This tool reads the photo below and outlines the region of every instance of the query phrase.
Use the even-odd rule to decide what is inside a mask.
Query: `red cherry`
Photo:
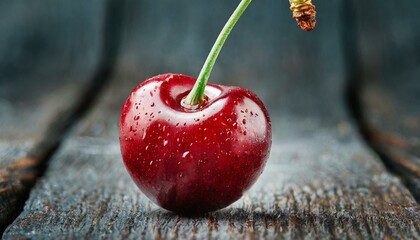
[[[245,191],[251,187],[263,170],[271,147],[271,126],[268,114],[261,100],[250,91],[242,88],[208,84],[205,90],[205,100],[198,109],[183,108],[182,99],[191,91],[196,79],[184,75],[174,74],[166,74],[151,78],[143,82],[133,90],[123,107],[120,122],[120,143],[124,163],[133,180],[146,196],[161,207],[178,213],[195,214],[221,209],[239,199]]]
[[[256,180],[263,170],[271,148],[271,126],[267,112],[262,102],[256,95],[245,89],[238,87],[230,87],[212,84],[206,85],[217,57],[229,33],[252,0],[242,0],[239,4],[219,35],[197,79],[179,74],[167,74],[154,77],[143,82],[134,89],[124,105],[120,120],[120,141],[122,156],[127,169],[137,186],[155,203],[169,210],[185,214],[196,214],[221,209],[236,201]]]

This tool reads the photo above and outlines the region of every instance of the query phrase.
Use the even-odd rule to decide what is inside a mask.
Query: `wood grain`
[[[362,123],[365,133],[374,149],[380,153],[388,166],[405,180],[406,184],[418,201],[420,200],[420,79],[420,33],[415,29],[420,23],[420,18],[417,13],[419,6],[414,6],[408,1],[400,1],[396,3],[379,4],[381,1],[371,1],[362,7],[358,5],[357,13],[360,17],[357,23],[358,35],[358,44],[360,49],[359,90],[358,97]],[[370,14],[369,9],[374,7],[377,14]]]
[[[290,17],[288,3],[273,0],[255,1],[233,32],[209,81],[224,84],[245,86],[258,94],[267,105],[272,118],[273,132],[273,147],[266,169],[254,187],[237,202],[226,209],[193,218],[184,217],[165,211],[154,205],[137,189],[125,170],[119,151],[118,122],[121,106],[129,93],[137,84],[148,77],[159,73],[174,72],[197,75],[206,54],[219,30],[235,6],[234,1],[177,1],[163,0],[158,3],[154,1],[130,2],[125,9],[125,29],[123,46],[116,72],[90,113],[76,126],[49,163],[46,173],[33,190],[23,212],[4,234],[3,238],[66,238],[191,239],[258,239],[349,238],[353,239],[420,238],[419,206],[400,180],[387,172],[380,159],[364,144],[346,107],[344,94],[346,86],[344,59],[339,29],[344,25],[340,16],[343,1],[321,2],[317,4],[318,10],[329,15],[319,14],[317,29],[309,34],[301,31]]]
[[[20,211],[31,187],[42,172],[46,161],[58,145],[63,136],[76,117],[87,103],[89,88],[93,87],[96,74],[102,63],[101,56],[105,5],[101,3],[86,3],[82,1],[47,1],[42,4],[24,1],[0,2],[0,170],[0,233],[9,225]]]

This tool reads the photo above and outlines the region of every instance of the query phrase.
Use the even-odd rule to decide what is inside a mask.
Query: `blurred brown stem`
[[[293,14],[293,18],[295,18],[298,24],[302,29],[306,31],[310,31],[314,29],[316,24],[316,16],[315,5],[312,4],[311,0],[289,0],[290,4],[290,8]]]

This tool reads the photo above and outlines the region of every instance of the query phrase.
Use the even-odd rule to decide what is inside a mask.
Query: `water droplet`
[[[148,144],[145,148],[146,152],[148,150],[149,146]]]
[[[153,103],[151,103],[150,107],[154,107],[155,105],[154,101]]]
[[[179,176],[181,179],[183,177],[183,173],[180,173]]]
[[[153,160],[151,161],[150,161],[149,165],[152,165],[153,164]]]
[[[182,157],[185,158],[189,153],[189,151],[187,151],[183,153]]]
[[[164,140],[163,142],[163,146],[166,146],[168,144],[168,140]]]

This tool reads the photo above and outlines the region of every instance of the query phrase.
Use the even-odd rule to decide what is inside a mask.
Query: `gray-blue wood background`
[[[276,239],[349,238],[353,239],[420,238],[419,200],[420,196],[420,88],[420,2],[403,0],[397,2],[374,0],[363,2],[354,0],[314,1],[318,11],[316,29],[311,32],[303,32],[292,18],[287,0],[254,0],[241,18],[224,47],[209,81],[213,83],[242,86],[255,92],[267,106],[272,120],[273,132],[273,145],[266,169],[257,183],[238,202],[223,210],[195,217],[184,217],[165,211],[154,205],[136,188],[124,168],[119,151],[118,134],[118,117],[125,98],[138,83],[154,75],[171,72],[196,76],[220,30],[239,1],[229,0],[205,1],[135,0],[45,0],[41,1],[1,0],[0,5],[0,231],[5,239],[26,238],[155,238]]]

